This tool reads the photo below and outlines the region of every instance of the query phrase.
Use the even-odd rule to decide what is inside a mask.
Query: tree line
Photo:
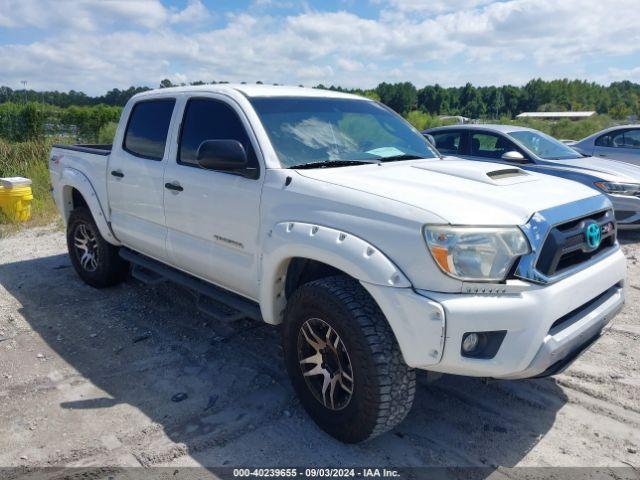
[[[324,88],[364,95],[378,99],[400,113],[405,114],[412,110],[419,110],[434,115],[460,115],[472,118],[497,118],[507,116],[514,116],[523,111],[555,111],[590,110],[616,118],[622,118],[632,115],[640,115],[640,84],[628,81],[614,82],[607,86],[588,81],[563,79],[547,81],[540,79],[533,79],[523,86],[485,86],[477,87],[469,83],[461,87],[443,87],[437,84],[418,88],[410,82],[389,83],[384,82],[372,89],[351,89],[319,84],[315,88]],[[124,106],[133,95],[148,90],[148,87],[131,87],[123,90],[115,88],[99,96],[90,96],[82,92],[72,90],[68,92],[51,91],[17,90],[2,85],[0,89],[0,103],[42,103],[60,107],[105,105],[114,106]],[[159,83],[160,88],[175,86],[168,78]],[[216,81],[196,81],[189,85],[228,83]]]
[[[614,82],[607,86],[587,81],[562,79],[549,81],[534,79],[522,86],[488,86],[476,87],[469,83],[461,87],[443,87],[437,84],[418,88],[410,82],[389,83],[384,82],[371,89],[349,89],[336,86],[318,85],[314,87],[357,94],[379,100],[404,116],[420,129],[440,123],[439,115],[463,116],[476,119],[497,119],[503,122],[512,120],[518,113],[525,111],[562,111],[593,110],[606,117],[623,120],[633,115],[640,116],[640,84],[628,81]],[[133,95],[148,90],[148,87],[131,87],[123,90],[115,88],[97,97],[73,90],[66,92],[53,91],[15,90],[3,85],[0,89],[0,137],[18,141],[46,135],[64,134],[83,141],[98,141],[101,137],[100,132],[106,129],[105,137],[109,136],[121,113],[121,109]],[[167,78],[159,83],[159,89],[176,86]],[[197,81],[189,85],[225,83]]]
[[[620,119],[633,115],[640,116],[640,84],[628,81],[614,82],[607,86],[585,81],[564,79],[548,81],[540,79],[533,79],[523,86],[489,86],[477,87],[469,83],[462,87],[443,87],[437,84],[418,89],[411,82],[389,83],[385,82],[370,90],[346,89],[332,86],[328,89],[357,93],[378,99],[398,112],[406,114],[414,109],[434,115],[459,115],[475,119],[513,117],[522,112],[529,111],[573,111],[588,110]]]

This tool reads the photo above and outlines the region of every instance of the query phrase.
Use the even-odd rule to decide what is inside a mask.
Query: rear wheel
[[[110,244],[102,237],[88,207],[78,207],[71,212],[67,227],[67,244],[71,261],[76,271],[84,282],[96,288],[102,288],[118,284],[124,279],[128,270],[128,264],[118,254],[118,247]]]
[[[283,346],[286,365],[294,387],[308,413],[323,430],[341,441],[353,443],[370,439],[394,427],[403,420],[411,408],[415,391],[415,372],[405,364],[398,345],[386,319],[374,301],[358,282],[346,276],[335,276],[314,281],[301,286],[289,299],[283,331]]]

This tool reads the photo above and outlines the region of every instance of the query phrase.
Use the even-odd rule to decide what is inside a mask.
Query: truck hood
[[[298,173],[306,177],[404,203],[432,213],[452,224],[469,225],[522,225],[537,211],[598,195],[597,191],[574,182],[499,164],[463,160],[452,157],[441,159],[429,159],[335,168],[298,170]]]
[[[640,167],[629,163],[589,156],[582,158],[566,160],[545,160],[546,164],[549,168],[573,171],[581,173],[586,173],[603,180],[636,183],[640,183]]]

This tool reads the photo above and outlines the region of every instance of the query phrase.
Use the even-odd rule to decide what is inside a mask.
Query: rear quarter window
[[[164,153],[168,132],[175,103],[175,99],[159,99],[138,102],[133,107],[128,120],[123,145],[124,150],[136,156],[153,160],[162,160]]]

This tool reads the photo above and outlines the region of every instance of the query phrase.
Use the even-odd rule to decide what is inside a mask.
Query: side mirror
[[[526,160],[525,158],[520,152],[516,151],[508,151],[503,154],[501,158],[504,160],[514,162],[525,162]]]
[[[206,140],[199,145],[196,158],[200,166],[205,169],[232,172],[238,172],[247,169],[248,162],[246,152],[243,145],[238,140]]]

